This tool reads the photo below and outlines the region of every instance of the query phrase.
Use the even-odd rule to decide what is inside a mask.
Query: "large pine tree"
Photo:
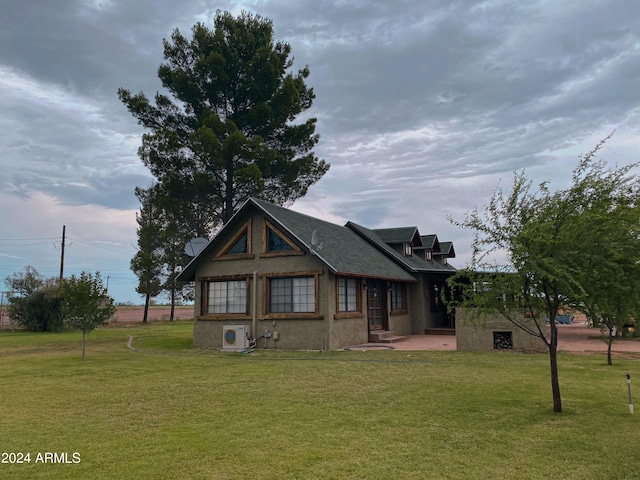
[[[157,92],[154,106],[142,92],[135,95],[121,87],[118,92],[120,100],[148,131],[143,136],[139,156],[155,177],[168,198],[182,207],[174,209],[190,214],[191,223],[187,228],[193,236],[208,236],[213,228],[225,223],[248,197],[254,196],[280,204],[290,203],[301,196],[328,171],[329,165],[315,156],[313,149],[320,137],[315,133],[316,118],[309,118],[301,123],[295,123],[296,116],[310,108],[315,95],[305,82],[309,74],[308,66],[292,74],[292,61],[290,44],[274,41],[272,21],[243,11],[237,18],[226,12],[217,12],[213,31],[199,22],[192,29],[193,37],[189,41],[176,29],[169,40],[164,40],[164,63],[158,68],[158,77],[174,99]]]

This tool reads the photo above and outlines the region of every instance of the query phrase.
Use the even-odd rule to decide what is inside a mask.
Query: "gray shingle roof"
[[[421,240],[417,227],[371,230],[348,221],[344,227],[254,198],[249,198],[220,232],[241,227],[250,209],[256,208],[263,212],[279,229],[297,242],[304,249],[312,251],[311,238],[315,230],[319,238],[319,243],[314,249],[318,257],[330,270],[339,275],[367,277],[410,282],[415,282],[416,278],[412,273],[424,272],[451,273],[455,268],[414,256],[406,257],[389,246],[388,243],[400,243]],[[195,279],[195,271],[200,260],[222,246],[216,235],[184,269],[178,277],[179,281],[191,281]]]
[[[376,246],[379,250],[385,253],[385,255],[412,272],[450,273],[456,269],[447,265],[443,265],[433,260],[426,260],[415,255],[410,256],[406,256],[392,248],[377,234],[378,230],[372,230],[358,225],[352,222],[348,222],[347,226],[355,231],[369,242]]]
[[[283,231],[288,233],[309,250],[311,249],[311,238],[314,231],[318,232],[320,246],[317,251],[318,256],[335,274],[362,276],[408,281],[416,281],[415,277],[388,258],[350,229],[303,214],[258,199],[250,199],[250,201],[268,215]]]
[[[439,244],[438,239],[436,234],[431,234],[429,235],[425,235],[421,236],[422,246],[425,248],[429,248],[435,250],[439,249]]]
[[[434,251],[434,255],[444,255],[450,258],[455,258],[455,251],[453,247],[453,243],[451,242],[440,242],[440,246],[438,251]]]
[[[408,227],[373,229],[372,230],[384,243],[391,244],[400,244],[414,242],[414,246],[421,246],[422,244],[418,231],[418,227],[414,226]]]
[[[258,208],[284,233],[288,235],[302,247],[311,251],[311,239],[314,231],[318,231],[319,243],[315,249],[319,258],[331,270],[338,275],[357,276],[411,282],[415,282],[416,278],[409,272],[383,254],[350,229],[251,197],[221,230],[237,228],[241,225],[249,209]],[[198,259],[221,247],[214,237],[209,243],[185,268],[178,277],[180,281],[194,281]]]

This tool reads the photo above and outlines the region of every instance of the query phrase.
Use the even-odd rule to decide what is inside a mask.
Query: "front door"
[[[449,313],[445,304],[442,299],[443,294],[448,287],[444,279],[435,279],[430,281],[431,291],[431,312],[433,320],[431,325],[436,328],[455,328],[455,316],[453,313]]]
[[[388,326],[387,311],[387,296],[384,282],[377,280],[367,280],[367,296],[369,331],[387,330]]]

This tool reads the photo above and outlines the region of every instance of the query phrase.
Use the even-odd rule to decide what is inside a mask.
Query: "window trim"
[[[404,245],[404,256],[411,257],[409,256],[413,256],[413,246],[411,242],[405,242]]]
[[[262,251],[259,257],[289,256],[305,254],[289,237],[267,220],[265,219],[263,223],[262,242]],[[269,250],[269,230],[273,231],[276,234],[287,244],[291,247],[291,250],[277,250],[273,251]]]
[[[250,220],[245,223],[227,243],[221,248],[215,258],[219,260],[244,259],[252,258],[256,257],[252,253],[251,221]],[[230,254],[229,251],[245,233],[247,236],[247,253]]]
[[[335,283],[336,312],[336,316],[352,316],[355,314],[362,314],[362,288],[361,279],[352,277],[338,276]],[[348,299],[348,292],[349,294],[348,284],[349,280],[355,282],[355,309],[351,310],[348,309],[349,300]],[[346,289],[345,298],[347,305],[347,310],[341,310],[340,297],[341,289],[340,284],[340,280],[344,280]]]
[[[323,272],[319,271],[305,271],[301,272],[266,273],[260,275],[263,281],[262,288],[263,293],[262,298],[263,303],[262,308],[263,315],[258,316],[259,320],[285,319],[289,319],[293,318],[298,319],[323,319],[324,317],[320,314],[319,305],[319,275]],[[271,294],[270,287],[270,280],[273,278],[299,278],[302,277],[308,277],[313,278],[314,284],[314,312],[270,312],[270,298]]]
[[[251,285],[251,277],[246,275],[235,275],[231,276],[211,277],[203,277],[198,279],[201,285],[200,300],[200,315],[197,316],[197,319],[210,320],[246,319],[251,317],[250,310],[251,288],[257,288]],[[231,281],[245,281],[245,311],[233,313],[208,313],[208,303],[210,283],[219,282],[229,282]]]
[[[403,282],[391,282],[390,285],[390,313],[393,315],[408,313],[408,303],[407,284]],[[397,302],[394,302],[394,299],[397,298],[398,290],[397,292],[398,287],[400,290],[402,303],[401,308],[394,308],[397,306]]]

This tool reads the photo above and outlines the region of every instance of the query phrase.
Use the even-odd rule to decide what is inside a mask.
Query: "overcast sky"
[[[294,69],[310,66],[309,84],[317,93],[312,114],[318,118],[318,156],[331,164],[330,172],[291,208],[341,224],[349,220],[371,228],[416,225],[422,235],[436,233],[441,241],[454,241],[457,258],[451,263],[462,268],[469,258],[471,235],[452,226],[446,217],[461,219],[474,207],[483,208],[498,185],[509,187],[515,170],[525,169],[532,180],[553,180],[553,186],[566,186],[578,158],[615,129],[615,133],[599,156],[619,166],[637,161],[640,144],[640,3],[636,0],[488,1],[424,0],[341,1],[269,0],[239,1],[93,0],[0,0],[0,280],[30,264],[47,277],[59,275],[62,229],[66,224],[65,274],[100,270],[117,302],[141,303],[129,265],[136,246],[135,186],[148,186],[151,177],[136,155],[143,131],[116,96],[119,87],[153,96],[161,87],[156,73],[162,59],[162,41],[177,27],[190,38],[190,27],[198,21],[211,25],[217,8],[237,14],[243,9],[273,19],[276,39],[290,43],[295,60]]]

